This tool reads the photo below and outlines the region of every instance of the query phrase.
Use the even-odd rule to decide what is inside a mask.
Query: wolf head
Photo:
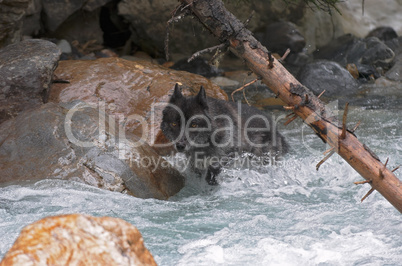
[[[209,146],[210,137],[212,130],[212,121],[208,113],[209,109],[205,89],[201,86],[199,93],[195,96],[191,97],[184,97],[181,92],[177,84],[176,83],[173,94],[168,104],[163,111],[163,114],[161,126],[162,131],[169,140],[175,144],[177,151],[182,152],[187,152],[195,148]]]

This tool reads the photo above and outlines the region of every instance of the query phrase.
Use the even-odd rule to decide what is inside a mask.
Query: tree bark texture
[[[323,141],[327,143],[361,175],[397,209],[402,213],[402,183],[378,158],[368,147],[358,141],[352,131],[346,129],[346,122],[340,123],[327,112],[322,102],[297,80],[276,60],[271,58],[266,48],[260,44],[237,18],[231,13],[226,10],[221,0],[180,0],[182,9],[189,9],[210,32],[219,39],[220,43],[226,43],[234,54],[243,59],[251,70],[281,99],[288,105],[287,109],[291,110],[308,124]]]

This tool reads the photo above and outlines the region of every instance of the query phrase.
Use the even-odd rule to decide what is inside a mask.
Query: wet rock
[[[116,116],[124,125],[127,130],[143,138],[152,146],[164,141],[163,135],[159,128],[161,120],[161,113],[170,97],[176,82],[182,84],[184,88],[184,95],[196,94],[202,84],[206,89],[208,96],[227,100],[227,94],[207,79],[201,76],[182,71],[171,70],[147,61],[130,61],[119,58],[103,58],[92,61],[61,61],[55,72],[58,78],[68,80],[70,84],[53,84],[49,101],[58,102],[68,102],[76,99],[80,99],[88,103],[94,103],[105,102],[106,112]]]
[[[151,198],[166,199],[179,191],[184,185],[184,180],[180,173],[173,168],[145,143],[137,137],[118,126],[117,121],[106,115],[102,105],[89,106],[82,102],[76,101],[71,103],[60,105],[53,103],[46,104],[33,111],[26,111],[15,118],[0,124],[0,183],[14,183],[28,180],[35,181],[50,178],[77,181],[108,190],[120,192],[124,191],[139,198]]]
[[[43,219],[24,227],[14,244],[4,257],[0,264],[1,266],[18,265],[135,265],[156,265],[152,255],[144,245],[142,236],[138,229],[129,223],[119,218],[105,217],[93,217],[88,215],[76,214],[70,214],[51,217],[47,217]]]
[[[65,39],[72,44],[73,42],[77,42],[84,46],[84,45],[89,48],[95,44],[99,47],[98,50],[102,50],[103,46],[101,46],[103,42],[103,32],[100,26],[99,19],[100,14],[100,10],[96,10],[91,12],[82,10],[80,10],[73,15],[67,18],[55,29],[47,33],[48,37],[59,39]],[[93,50],[83,54],[85,54],[95,51]]]
[[[363,74],[365,78],[368,74],[374,70],[373,74],[376,78],[380,76],[374,68],[379,67],[388,68],[395,55],[391,49],[376,37],[369,37],[365,39],[359,39],[351,35],[345,35],[338,38],[330,44],[314,52],[314,58],[319,59],[325,59],[336,62],[346,67],[347,64],[354,64],[358,67],[358,72]]]
[[[81,8],[86,11],[93,11],[100,7],[105,5],[106,4],[112,0],[87,0],[89,1],[85,1],[85,5]]]
[[[352,95],[356,93],[358,88],[358,83],[347,70],[340,65],[338,63],[324,60],[321,60],[308,64],[303,68],[302,68],[298,76],[298,80],[304,85],[314,92],[314,94],[318,95],[325,89],[325,96],[329,97],[336,96],[338,97],[348,95]]]
[[[22,0],[18,1],[10,0],[4,0],[0,2],[0,48],[10,44],[18,42],[21,40],[22,34],[23,18],[27,10],[30,0]]]
[[[43,9],[45,25],[46,29],[51,31],[55,31],[68,17],[76,11],[79,10],[85,1],[83,0],[75,0],[77,1],[70,0],[64,1],[66,0],[42,0]]]
[[[317,50],[314,54],[314,58],[319,59],[325,59],[337,62],[343,66],[345,66],[350,63],[358,64],[375,65],[382,63],[388,63],[392,61],[394,57],[394,53],[392,50],[376,37],[369,37],[365,39],[359,39],[349,34],[339,37],[330,44]]]
[[[223,72],[214,66],[209,64],[207,60],[203,58],[199,57],[198,57],[196,58],[190,62],[188,62],[188,59],[184,59],[180,60],[174,64],[171,68],[176,70],[180,70],[185,71],[196,74],[206,77],[214,77],[219,75]]]
[[[394,51],[395,55],[396,55],[402,52],[402,36],[400,36],[400,37],[389,40],[385,42],[386,45]]]
[[[62,23],[74,13],[82,8],[83,10],[88,11],[93,11],[99,7],[110,1],[111,0],[92,0],[88,1],[82,0],[42,0],[43,12],[44,16],[45,28],[51,31],[55,31]]]
[[[383,66],[388,64],[391,63],[394,58],[395,55],[393,51],[376,37],[369,37],[365,39],[364,40],[366,46],[364,50],[364,52],[361,58],[361,63],[363,64],[379,66]]]
[[[356,63],[351,61],[347,59],[348,52],[355,43],[359,42],[358,38],[350,34],[346,34],[339,37],[334,40],[327,45],[316,50],[313,54],[315,59],[324,59],[334,61],[344,66],[345,66],[349,63]]]
[[[62,53],[66,53],[67,54],[72,53],[72,49],[71,46],[68,41],[67,41],[63,39],[59,41],[58,41],[57,45]]]
[[[41,29],[41,19],[42,1],[40,0],[30,0],[29,5],[26,11],[25,15],[23,19],[23,35],[29,36],[33,36],[38,35]]]
[[[389,79],[394,81],[398,81],[402,82],[402,53],[395,58],[394,63],[394,64],[391,69],[390,69],[386,72],[385,77]]]
[[[23,110],[35,107],[47,101],[50,85],[52,78],[53,72],[57,65],[57,62],[60,56],[60,51],[56,45],[48,41],[36,39],[26,40],[16,44],[10,45],[0,51],[0,123],[16,115]]]
[[[388,41],[398,37],[397,33],[395,31],[392,27],[382,26],[383,27],[378,27],[368,33],[366,37],[376,37],[382,41]]]
[[[358,71],[359,79],[359,80],[364,81],[376,79],[380,77],[381,75],[378,70],[380,70],[380,68],[375,68],[374,66],[362,64],[356,64],[356,67]]]
[[[259,39],[257,33],[256,36],[264,46],[268,47],[270,51],[283,55],[288,48],[290,49],[292,53],[298,53],[302,51],[305,46],[306,42],[303,36],[297,28],[295,24],[285,21],[273,23],[267,26],[260,35]]]

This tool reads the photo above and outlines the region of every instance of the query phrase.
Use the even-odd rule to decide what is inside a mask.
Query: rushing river
[[[0,188],[0,258],[4,256],[15,240],[23,227],[46,216],[73,213],[82,213],[97,216],[119,217],[135,225],[142,233],[145,244],[154,256],[159,265],[366,265],[400,265],[402,261],[402,215],[376,191],[361,204],[360,199],[370,190],[370,185],[354,185],[353,182],[364,179],[336,154],[322,165],[318,173],[315,168],[327,147],[300,121],[296,120],[282,130],[292,146],[292,150],[280,164],[256,170],[239,170],[229,169],[223,172],[220,186],[212,187],[190,177],[186,186],[179,194],[167,201],[151,199],[138,199],[127,195],[101,190],[78,183],[55,180],[45,180],[29,185],[14,185]],[[352,106],[349,112],[348,124],[351,129],[360,119],[361,124],[356,133],[360,140],[371,148],[383,162],[389,157],[389,168],[394,168],[402,163],[402,109],[369,108]],[[402,169],[395,172],[398,178],[402,180]]]

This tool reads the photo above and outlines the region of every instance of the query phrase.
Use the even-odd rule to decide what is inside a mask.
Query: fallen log
[[[375,189],[379,192],[397,209],[402,213],[402,182],[379,159],[367,146],[359,142],[353,131],[346,128],[347,110],[347,105],[342,123],[338,123],[326,110],[323,103],[284,68],[279,61],[273,58],[266,48],[259,43],[248,29],[231,13],[226,10],[221,0],[180,0],[181,4],[175,11],[190,12],[225,46],[240,58],[244,60],[248,66],[276,95],[288,105],[286,109],[290,110],[312,128],[320,138],[331,146],[329,153],[317,166],[317,170],[322,163],[332,155],[335,151],[344,159],[361,175],[371,184],[372,188],[365,197]]]

